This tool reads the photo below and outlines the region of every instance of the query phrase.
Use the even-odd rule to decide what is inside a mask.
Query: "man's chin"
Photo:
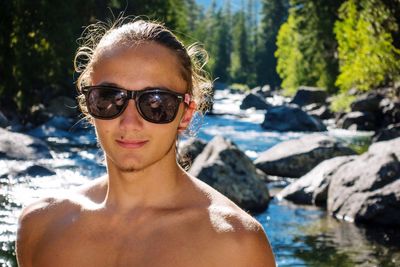
[[[134,166],[130,165],[126,165],[124,166],[117,166],[118,170],[124,173],[131,173],[138,172],[142,171],[145,167],[141,166]]]

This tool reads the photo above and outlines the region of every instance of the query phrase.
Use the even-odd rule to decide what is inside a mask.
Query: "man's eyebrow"
[[[115,83],[111,82],[110,82],[105,81],[95,85],[96,86],[108,86],[117,88],[125,90],[132,90],[128,88],[125,88]],[[176,90],[173,90],[167,87],[163,86],[148,86],[139,90],[154,90],[159,89],[173,92]]]
[[[122,87],[115,83],[109,82],[103,82],[99,84],[96,85],[103,86],[110,86],[115,87],[122,88]]]

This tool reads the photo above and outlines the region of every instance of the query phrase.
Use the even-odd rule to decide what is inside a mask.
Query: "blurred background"
[[[198,131],[196,139],[183,138],[181,150],[190,152],[194,166],[206,165],[200,153],[207,146],[216,146],[221,151],[231,151],[231,159],[224,159],[228,182],[236,187],[225,187],[218,182],[218,168],[212,172],[215,177],[203,177],[199,166],[196,175],[227,195],[262,223],[270,239],[279,266],[400,266],[400,162],[400,0],[92,0],[82,1],[18,0],[0,0],[0,266],[17,266],[14,251],[17,220],[22,207],[35,199],[80,185],[105,173],[102,153],[99,149],[91,126],[82,121],[77,108],[75,82],[78,76],[73,67],[74,55],[79,45],[79,38],[85,27],[94,22],[112,20],[122,12],[126,15],[139,15],[165,23],[185,44],[200,43],[210,55],[206,68],[214,82],[214,105],[206,116],[198,116],[192,129]],[[239,161],[241,172],[234,173]],[[222,134],[223,139],[214,139]]]
[[[347,1],[263,1],[259,0],[225,1],[188,0],[132,1],[125,0],[53,1],[15,1],[1,1],[0,18],[1,35],[0,44],[0,88],[2,112],[17,110],[25,123],[34,107],[40,104],[49,105],[49,100],[59,95],[74,96],[74,74],[72,61],[78,45],[77,41],[85,26],[98,20],[104,21],[118,15],[122,11],[127,15],[145,15],[163,22],[188,44],[195,42],[202,43],[211,56],[207,67],[217,81],[229,84],[237,83],[249,88],[267,84],[274,88],[284,88],[285,93],[293,95],[299,85],[318,86],[339,97],[333,106],[337,109],[344,109],[350,100],[345,95],[351,89],[368,91],[383,85],[393,84],[399,76],[399,49],[400,45],[399,28],[399,0]]]

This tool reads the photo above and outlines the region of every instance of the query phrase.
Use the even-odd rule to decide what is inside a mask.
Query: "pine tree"
[[[217,25],[216,29],[217,33],[216,39],[215,64],[213,70],[213,76],[221,82],[230,82],[230,74],[229,72],[231,64],[231,59],[232,41],[230,20],[231,22],[230,5],[225,6],[224,10],[219,10],[217,14]]]
[[[335,91],[334,83],[337,72],[337,62],[335,55],[337,45],[333,31],[333,27],[337,16],[337,11],[341,1],[329,0],[323,2],[316,0],[309,1],[303,0],[291,0],[288,20],[281,29],[278,35],[278,48],[276,54],[278,58],[278,72],[283,80],[282,86],[289,92],[293,92],[301,85],[316,86],[324,88],[329,91]],[[283,36],[288,34],[293,36]]]
[[[276,43],[278,32],[281,26],[287,20],[288,6],[288,0],[262,0],[262,13],[261,28],[257,37],[255,57],[256,73],[257,78],[256,79],[258,84],[268,84],[273,88],[280,86],[281,80],[277,72],[277,61],[274,54],[277,49]]]
[[[251,63],[249,53],[249,38],[248,31],[246,25],[245,15],[244,11],[237,11],[233,17],[234,22],[233,29],[233,46],[231,60],[232,58],[231,73],[232,81],[236,83],[251,84],[250,76],[251,74]]]

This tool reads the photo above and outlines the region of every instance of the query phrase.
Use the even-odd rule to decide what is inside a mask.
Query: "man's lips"
[[[117,141],[118,145],[124,148],[139,148],[145,145],[148,141],[149,140],[118,140],[117,138],[116,143]]]

